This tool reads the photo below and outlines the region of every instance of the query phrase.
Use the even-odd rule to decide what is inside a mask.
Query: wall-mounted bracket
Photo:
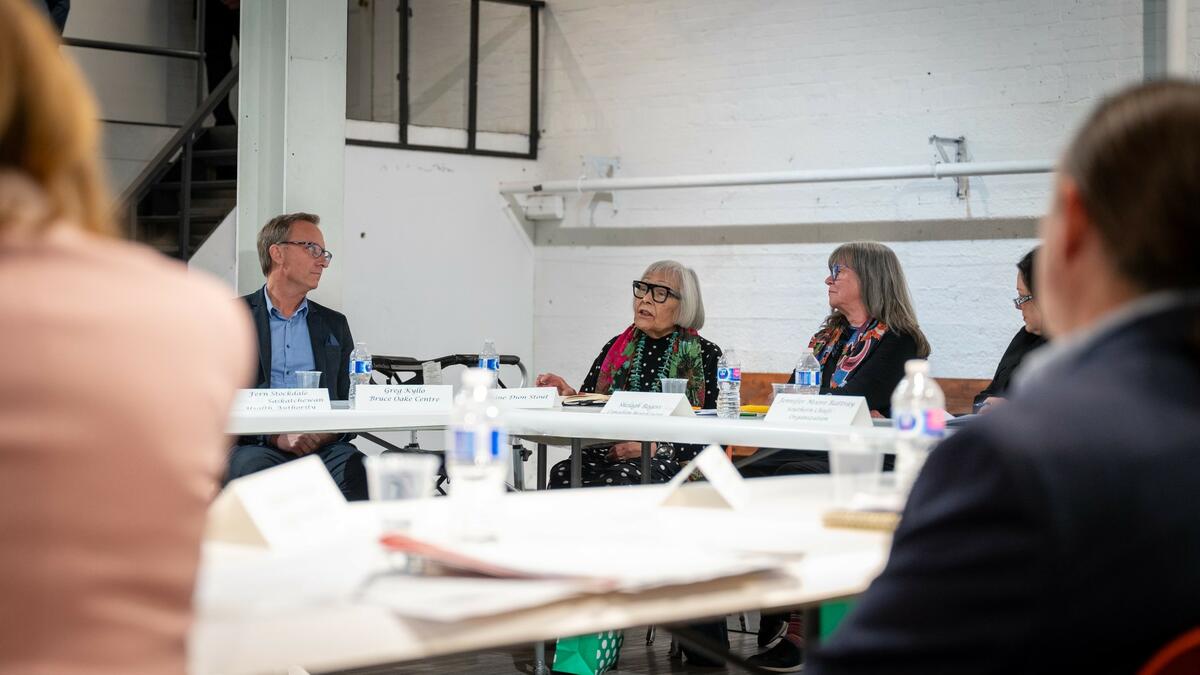
[[[945,137],[932,134],[929,138],[929,143],[935,146],[941,159],[941,163],[961,163],[969,161],[965,136],[951,137]],[[969,178],[965,176],[954,177],[957,187],[957,197],[961,200],[965,200],[969,195]],[[954,160],[950,159],[947,150],[947,146],[954,145]]]

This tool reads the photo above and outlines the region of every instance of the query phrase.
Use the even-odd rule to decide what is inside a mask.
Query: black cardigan
[[[836,389],[830,389],[831,377],[846,347],[848,339],[841,344],[822,367],[822,386],[819,393],[848,396],[864,396],[870,410],[879,412],[886,417],[890,416],[891,396],[896,386],[904,378],[904,365],[906,361],[917,358],[917,343],[912,336],[888,330],[866,357],[848,377],[843,385]],[[795,372],[789,382],[795,383]]]
[[[995,396],[1002,397],[1006,395],[1014,372],[1028,354],[1047,342],[1045,338],[1028,332],[1023,326],[1013,338],[1004,353],[995,372],[993,379],[974,399],[974,408],[976,413],[987,398]]]

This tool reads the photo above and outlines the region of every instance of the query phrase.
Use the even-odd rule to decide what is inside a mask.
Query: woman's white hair
[[[695,330],[701,329],[705,322],[705,312],[698,278],[694,270],[674,260],[660,260],[649,265],[643,273],[642,280],[652,274],[660,274],[674,278],[677,291],[681,297],[676,322],[678,326]]]

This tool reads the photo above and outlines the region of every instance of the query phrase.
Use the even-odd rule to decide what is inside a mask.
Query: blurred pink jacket
[[[0,673],[30,675],[183,673],[194,582],[206,508],[216,491],[229,444],[222,432],[235,388],[245,385],[253,366],[251,324],[229,289],[187,272],[182,266],[144,248],[58,226],[37,237],[21,233],[21,213],[37,195],[19,180],[0,175],[0,608]]]

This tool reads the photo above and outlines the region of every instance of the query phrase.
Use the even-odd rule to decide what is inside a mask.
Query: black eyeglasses
[[[315,242],[301,241],[283,241],[278,243],[282,246],[288,244],[302,246],[308,251],[311,256],[315,259],[323,258],[325,263],[328,264],[332,261],[333,254]]]
[[[1019,296],[1013,299],[1013,301],[1015,308],[1019,309],[1025,304],[1033,300],[1034,296],[1031,294]]]
[[[842,271],[848,270],[852,269],[846,265],[839,263],[834,263],[830,268],[830,276],[832,281],[837,281]]]
[[[649,291],[654,302],[659,303],[665,303],[669,297],[682,298],[677,292],[666,286],[636,280],[632,282],[633,293],[636,298],[644,298]]]

